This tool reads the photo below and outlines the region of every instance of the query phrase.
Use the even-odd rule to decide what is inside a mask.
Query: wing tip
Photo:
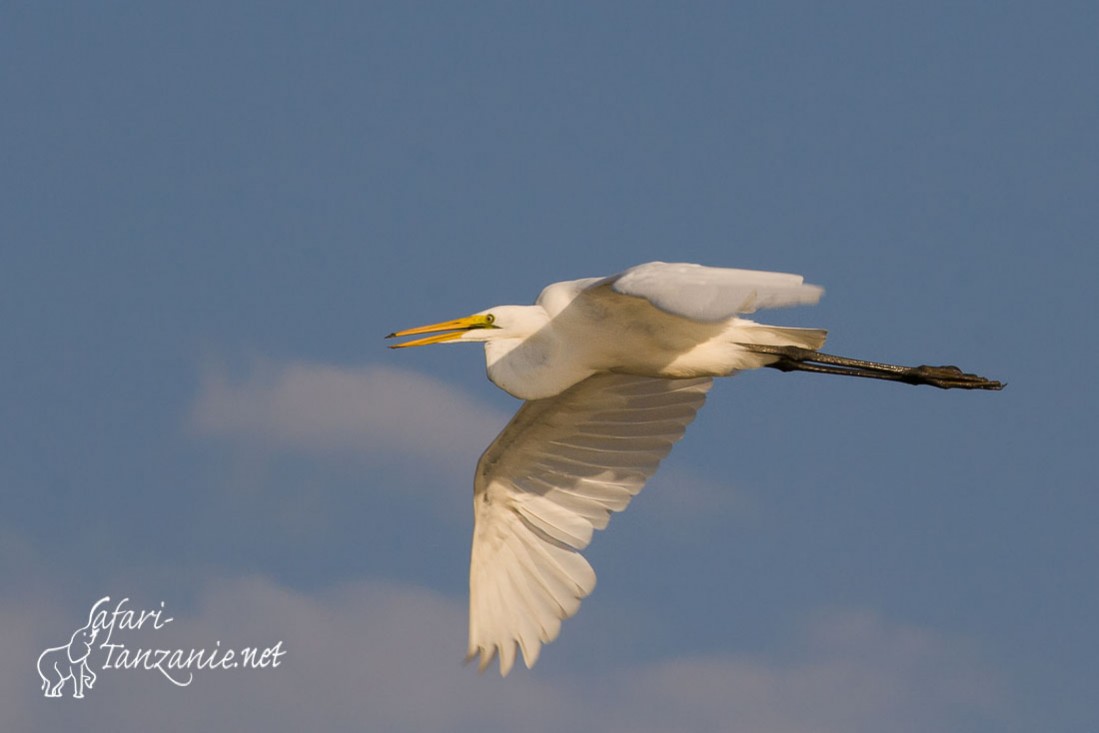
[[[491,665],[494,659],[499,661],[499,671],[502,678],[507,677],[514,665],[516,654],[516,648],[517,641],[525,666],[529,669],[533,668],[539,657],[542,644],[538,641],[533,642],[533,647],[529,648],[522,640],[510,639],[503,643],[493,643],[487,646],[483,645],[471,646],[464,659],[463,664],[467,665],[476,660],[478,673],[483,674]]]

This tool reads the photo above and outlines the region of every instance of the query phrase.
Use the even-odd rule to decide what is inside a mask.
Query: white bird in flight
[[[533,306],[497,306],[463,318],[392,333],[389,337],[436,334],[392,346],[398,348],[439,343],[484,342],[489,380],[525,403],[481,456],[474,477],[474,527],[470,567],[469,658],[478,657],[481,671],[499,654],[501,676],[509,674],[519,647],[527,668],[534,666],[543,645],[557,638],[562,620],[573,616],[595,585],[595,571],[581,554],[595,530],[607,527],[611,513],[624,510],[696,416],[715,377],[761,367],[875,378],[948,388],[1001,389],[1002,384],[950,367],[903,367],[818,353],[826,338],[826,330],[768,326],[741,317],[758,309],[815,304],[824,291],[793,274],[651,262],[612,276],[554,283],[545,288]]]

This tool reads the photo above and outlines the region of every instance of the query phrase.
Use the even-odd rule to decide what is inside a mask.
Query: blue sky
[[[1096,446],[1095,325],[1099,179],[1098,12],[1090,3],[853,3],[302,4],[7,4],[0,11],[0,240],[5,244],[0,279],[0,436],[0,728],[122,731],[232,726],[267,730],[525,730],[968,731],[1094,730],[1097,720]],[[767,371],[723,380],[654,481],[587,551],[600,585],[534,667],[501,679],[463,666],[472,466],[517,403],[487,382],[477,347],[387,351],[384,333],[505,303],[529,303],[549,281],[608,274],[651,259],[796,272],[827,289],[819,307],[757,314],[760,321],[830,329],[830,352],[902,363],[952,363],[1010,383],[1002,393],[963,393]],[[102,595],[173,611],[177,646],[284,642],[288,652],[279,670],[203,671],[183,690],[151,671],[104,671],[85,701],[43,699],[33,666],[41,650],[64,642]],[[135,632],[134,644],[167,643],[162,632]]]

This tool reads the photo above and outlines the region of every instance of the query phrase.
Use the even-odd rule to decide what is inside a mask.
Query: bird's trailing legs
[[[860,360],[837,356],[795,346],[774,346],[754,344],[741,344],[744,348],[759,353],[778,355],[777,361],[765,366],[786,372],[800,371],[851,376],[896,381],[914,385],[925,384],[944,389],[974,389],[1001,390],[1004,385],[1000,382],[965,372],[955,366],[923,366],[911,367]]]

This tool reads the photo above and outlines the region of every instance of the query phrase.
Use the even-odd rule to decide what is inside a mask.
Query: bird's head
[[[391,345],[390,348],[402,348],[452,342],[478,342],[501,341],[514,339],[523,340],[547,324],[546,312],[539,306],[498,306],[462,318],[390,333],[387,338],[401,337],[425,334],[433,334],[426,337]]]

